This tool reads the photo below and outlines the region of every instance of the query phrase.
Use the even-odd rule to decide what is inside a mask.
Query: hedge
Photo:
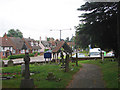
[[[23,58],[25,57],[25,54],[20,54],[16,55],[12,55],[8,56],[8,59],[12,59]],[[29,54],[30,57],[34,57],[34,54]]]

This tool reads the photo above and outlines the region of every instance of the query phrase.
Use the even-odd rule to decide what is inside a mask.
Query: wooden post
[[[76,51],[76,66],[78,66],[78,55]]]
[[[65,65],[65,72],[68,72],[69,70],[69,56],[70,55],[66,54]]]

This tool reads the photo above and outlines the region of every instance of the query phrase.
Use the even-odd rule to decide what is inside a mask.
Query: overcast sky
[[[85,0],[0,0],[0,36],[3,36],[4,33],[11,29],[18,29],[22,32],[24,37],[26,38],[30,37],[35,39],[38,40],[40,36],[41,36],[43,40],[44,40],[46,36],[48,37],[60,38],[60,32],[58,31],[50,31],[51,29],[56,30],[63,30],[65,31],[62,31],[62,39],[64,39],[67,37],[72,37],[72,34],[75,35],[75,31],[74,26],[77,26],[80,22],[79,23],[80,18],[77,17],[82,13],[79,11],[77,11],[77,7],[78,8],[85,3]],[[71,31],[69,30],[64,30],[65,29],[71,29],[69,28],[73,29]]]

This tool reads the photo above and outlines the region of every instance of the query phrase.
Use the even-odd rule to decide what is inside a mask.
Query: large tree
[[[96,46],[97,46],[103,49],[113,49],[116,53],[117,49],[117,3],[115,2],[93,2],[89,3],[87,2],[79,8],[77,10],[81,11],[85,11],[85,13],[84,13],[80,16],[79,17],[83,19],[79,20],[83,22],[83,24],[81,28],[81,24],[76,27],[78,35],[79,33],[79,36],[77,37],[83,39],[81,38],[86,39],[84,38],[88,39],[86,43],[82,40],[79,39],[79,42],[81,42],[82,45],[85,46],[91,43],[93,47]],[[91,41],[90,39],[91,37]]]
[[[23,34],[20,30],[16,29],[17,30],[12,29],[11,28],[8,32],[7,36],[10,37],[18,37],[23,38]]]

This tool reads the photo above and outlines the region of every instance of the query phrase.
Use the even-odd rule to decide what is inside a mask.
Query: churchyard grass
[[[98,65],[101,69],[103,77],[103,79],[105,82],[106,89],[107,88],[118,88],[118,63],[115,61],[116,62],[108,61],[112,59],[105,59],[103,63],[99,63],[102,61],[99,59],[97,60],[89,60],[79,61],[79,63],[86,63]]]
[[[64,72],[64,69],[62,69],[61,70],[60,65],[52,64],[42,64],[44,65],[36,64],[32,64],[28,65],[30,66],[30,72],[34,72],[35,74],[30,76],[30,78],[34,79],[35,88],[65,88],[72,79],[72,76],[82,67],[80,63],[78,67],[75,66],[75,63],[70,63],[70,69],[73,68],[75,69],[68,71],[70,72]],[[23,79],[23,77],[21,77],[21,65],[17,65],[19,66],[3,67],[2,70],[3,76],[10,76],[14,75],[16,77],[8,80],[2,80],[2,87],[5,88],[18,88],[20,87],[21,79]],[[48,74],[48,72],[53,72],[54,76],[55,74],[56,80],[50,81],[46,80],[46,78]],[[60,78],[62,80],[58,81],[56,81]]]

